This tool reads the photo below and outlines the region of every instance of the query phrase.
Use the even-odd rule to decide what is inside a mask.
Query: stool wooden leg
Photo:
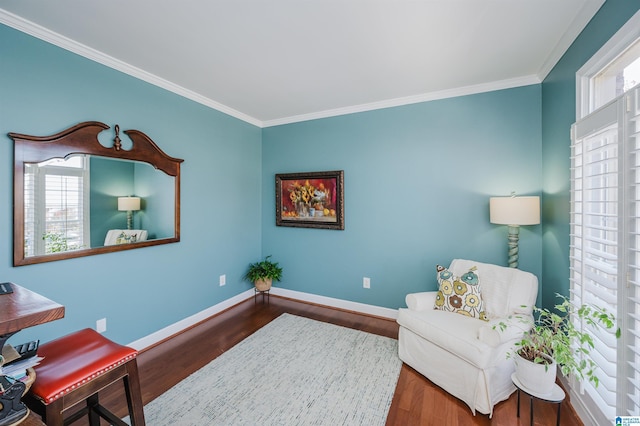
[[[139,379],[138,369],[136,360],[134,359],[126,364],[128,375],[124,377],[126,394],[131,422],[131,426],[145,426],[143,404],[141,396],[142,394]]]
[[[44,423],[48,426],[64,426],[63,411],[63,399],[61,398],[45,406],[44,419]]]
[[[96,410],[99,405],[99,398],[97,393],[87,398],[86,403],[88,411],[89,421],[89,426],[100,426],[100,415]]]

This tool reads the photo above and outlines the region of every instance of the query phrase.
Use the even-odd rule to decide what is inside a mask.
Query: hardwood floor
[[[139,354],[138,363],[140,372],[143,402],[146,404],[269,322],[285,312],[397,339],[398,327],[396,321],[305,303],[271,295],[270,304],[254,303],[253,297],[184,332]],[[474,416],[467,406],[432,383],[407,365],[403,365],[387,420],[387,426],[434,425],[444,426],[469,425],[495,425],[500,426],[529,425],[529,399],[522,396],[520,418],[516,416],[517,400],[516,392],[507,400],[497,405],[492,418],[478,413]],[[555,425],[557,405],[534,401],[535,425]],[[100,396],[103,403],[118,414],[126,415],[126,407],[117,391]],[[583,425],[566,399],[561,407],[561,426]],[[33,413],[23,425],[42,425]]]

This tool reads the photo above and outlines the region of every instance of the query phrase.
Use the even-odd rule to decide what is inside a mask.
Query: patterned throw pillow
[[[471,268],[469,271],[460,277],[456,277],[447,269],[441,265],[437,265],[437,278],[439,286],[439,290],[437,293],[434,309],[453,312],[487,321],[488,321],[482,300],[479,282],[479,277],[475,271],[476,267]]]

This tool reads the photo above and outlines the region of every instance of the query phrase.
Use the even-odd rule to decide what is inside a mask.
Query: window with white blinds
[[[620,340],[615,338],[615,330],[594,330],[584,324],[575,324],[593,336],[595,347],[590,356],[597,365],[596,374],[599,379],[598,387],[591,383],[573,383],[572,388],[577,390],[579,398],[597,424],[608,424],[617,416],[640,415],[640,133],[640,88],[636,87],[577,122],[572,128],[571,167],[570,275],[571,300],[577,305],[587,303],[602,307],[615,314],[622,333]]]
[[[88,182],[89,176],[87,159],[83,156],[74,156],[67,160],[53,160],[49,162],[36,164],[26,164],[25,169],[25,256],[39,255],[72,250],[83,248],[89,246],[89,205]]]

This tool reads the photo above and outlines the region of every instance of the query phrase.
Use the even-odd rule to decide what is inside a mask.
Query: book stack
[[[5,363],[0,366],[0,377],[4,376],[4,380],[0,382],[0,393],[4,392],[2,382],[6,381],[11,382],[21,381],[25,383],[28,379],[28,369],[33,367],[39,364],[43,358],[36,355],[39,341],[28,342],[14,347],[9,344],[5,344],[2,349],[2,357]]]
[[[29,411],[25,404],[21,402],[21,398],[35,378],[35,374],[30,375],[27,370],[28,366],[37,365],[40,361],[37,356],[37,342],[32,342],[26,346],[35,346],[35,350],[29,353],[25,352],[21,353],[24,345],[19,345],[21,350],[17,350],[10,345],[6,344],[2,347],[2,354],[0,357],[0,426],[12,426],[22,422],[29,415]],[[29,371],[33,372],[33,368]]]

